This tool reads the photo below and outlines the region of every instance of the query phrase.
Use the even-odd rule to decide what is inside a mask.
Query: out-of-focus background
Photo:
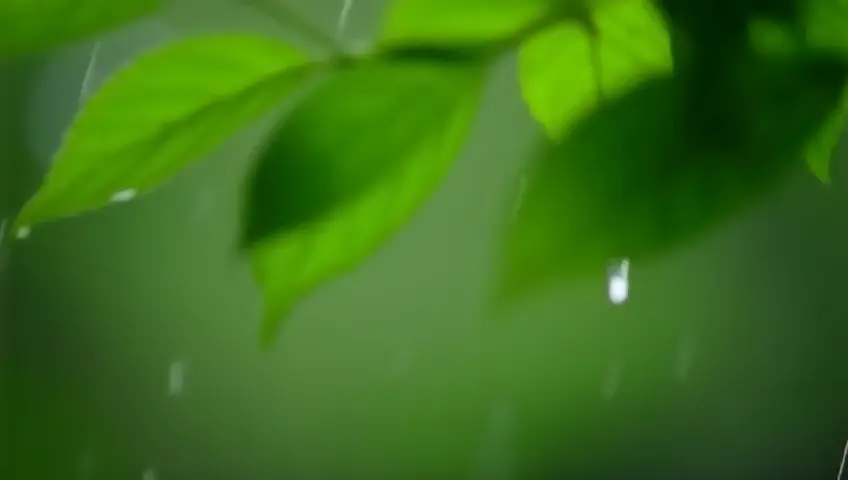
[[[806,173],[794,178],[776,196],[741,215],[711,235],[652,264],[630,265],[630,299],[621,306],[608,302],[604,271],[593,282],[550,289],[498,321],[485,316],[484,299],[491,280],[496,232],[506,202],[538,131],[518,96],[512,59],[493,74],[476,129],[450,177],[416,218],[360,269],[320,289],[296,310],[271,351],[260,351],[258,340],[260,300],[245,263],[234,250],[240,182],[268,122],[250,128],[154,194],[92,214],[34,229],[30,238],[1,253],[0,478],[13,480],[370,479],[835,479],[848,430],[848,178],[843,152],[836,161],[833,186],[824,187]],[[287,36],[279,26],[248,9],[217,0],[185,2],[163,15],[0,71],[0,218],[9,218],[34,190],[82,98],[138,53],[189,33],[241,29]],[[366,44],[379,22],[385,1],[355,0],[340,39],[349,44]],[[303,0],[288,2],[330,33],[336,32],[343,0]]]

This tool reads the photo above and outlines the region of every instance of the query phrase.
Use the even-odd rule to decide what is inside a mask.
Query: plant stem
[[[245,5],[261,12],[280,26],[287,29],[291,29],[307,37],[317,44],[335,54],[344,55],[344,49],[335,39],[291,9],[283,0],[239,0]]]

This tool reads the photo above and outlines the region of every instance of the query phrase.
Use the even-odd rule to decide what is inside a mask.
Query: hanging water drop
[[[137,192],[135,189],[125,189],[115,193],[110,197],[110,201],[115,203],[122,202],[126,202],[133,199],[136,196]]]
[[[29,237],[31,233],[31,228],[27,226],[23,226],[23,227],[18,228],[15,234],[16,238],[20,240],[21,240],[25,239]]]
[[[144,480],[157,480],[157,475],[155,470],[151,469],[148,469],[143,472],[141,479]]]
[[[619,262],[611,268],[608,274],[608,297],[611,302],[616,305],[622,304],[628,299],[629,293],[629,260],[625,259]]]

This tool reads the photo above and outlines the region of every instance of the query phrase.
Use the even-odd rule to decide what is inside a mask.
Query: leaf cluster
[[[691,241],[763,196],[804,161],[826,183],[829,161],[845,122],[844,92],[848,73],[848,8],[839,0],[397,0],[390,5],[373,49],[358,54],[340,49],[289,11],[281,0],[275,2],[275,17],[335,48],[329,56],[315,57],[287,42],[249,32],[203,34],[176,41],[145,53],[112,76],[79,110],[40,188],[17,215],[15,229],[81,214],[155,189],[191,163],[202,158],[238,130],[297,96],[298,101],[264,140],[246,183],[240,246],[248,255],[266,304],[262,340],[271,342],[281,321],[309,291],[360,264],[405,223],[436,188],[460,153],[475,119],[489,67],[508,54],[518,53],[518,85],[529,111],[543,131],[523,178],[516,216],[505,223],[494,298],[507,303],[554,282],[591,276],[613,258],[648,259]],[[158,0],[7,0],[0,5],[0,61],[7,61],[104,31],[164,8]]]

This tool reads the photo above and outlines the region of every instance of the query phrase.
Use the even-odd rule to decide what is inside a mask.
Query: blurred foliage
[[[253,120],[290,100],[297,104],[269,135],[245,189],[243,241],[266,299],[265,340],[271,340],[283,316],[308,291],[364,260],[406,221],[437,186],[471,129],[482,80],[491,64],[511,52],[520,51],[520,86],[530,112],[545,129],[511,222],[506,220],[497,298],[518,299],[550,283],[602,271],[611,259],[655,256],[688,241],[754,202],[805,158],[815,174],[827,181],[829,159],[845,120],[843,97],[848,71],[848,33],[848,13],[839,0],[722,0],[718,2],[622,0],[400,0],[392,3],[374,50],[351,53],[320,37],[331,53],[314,59],[284,41],[247,32],[199,36],[162,46],[116,74],[81,107],[43,185],[17,217],[15,229],[75,215],[150,191]],[[105,3],[101,0],[77,0],[72,17],[66,17],[67,1],[38,2],[39,11],[21,1],[0,4],[0,52],[5,57],[33,52],[106,29],[153,9],[155,2]],[[275,0],[274,19],[313,36],[321,34]]]
[[[53,47],[111,29],[155,11],[162,4],[162,0],[123,0],[119,2],[108,0],[45,0],[41,1],[23,0],[4,0],[0,7],[0,61]]]

